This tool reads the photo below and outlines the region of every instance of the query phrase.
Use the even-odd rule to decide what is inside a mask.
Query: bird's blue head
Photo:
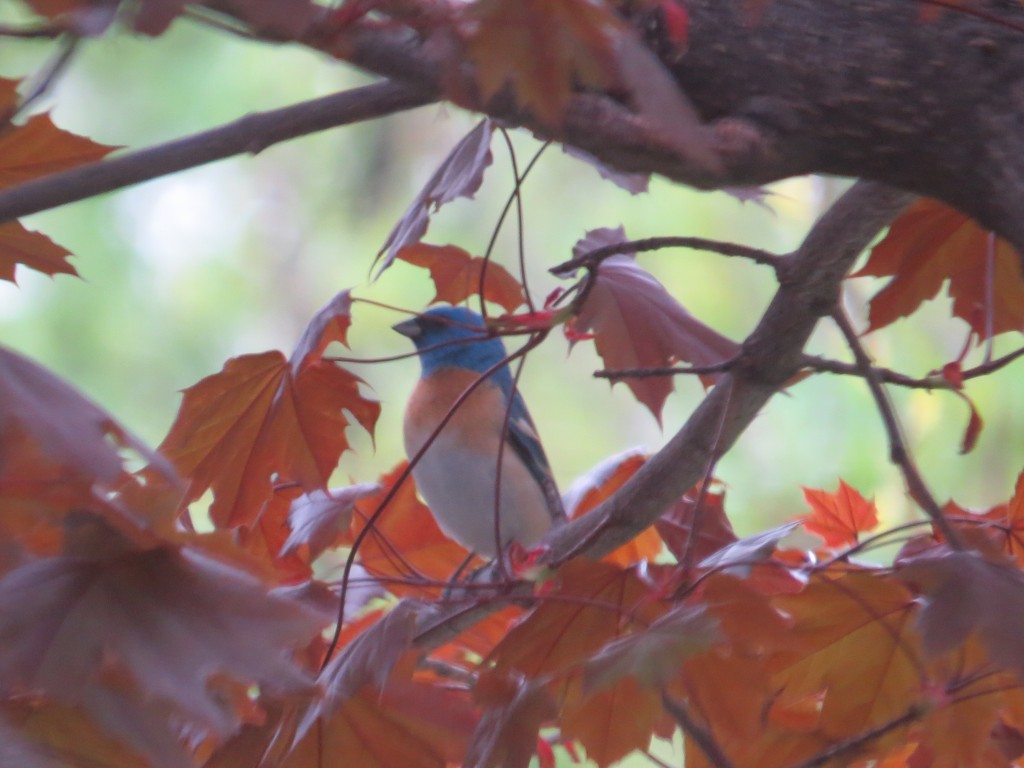
[[[474,311],[461,307],[444,306],[436,308],[393,326],[396,331],[410,338],[419,352],[423,375],[428,376],[440,368],[457,367],[482,373],[507,357],[505,348],[500,338],[488,336],[481,316]],[[498,373],[499,378],[509,375],[507,368],[502,368]]]

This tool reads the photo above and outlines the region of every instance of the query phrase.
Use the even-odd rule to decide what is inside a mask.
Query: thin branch
[[[740,358],[735,357],[717,363],[699,366],[690,366],[646,367],[623,369],[605,369],[596,371],[592,374],[596,378],[609,379],[615,381],[628,378],[647,378],[680,375],[696,375],[700,376],[726,372],[733,368]]]
[[[838,307],[832,312],[832,318],[845,338],[870,389],[886,430],[890,447],[890,460],[900,468],[911,496],[934,522],[953,549],[962,550],[964,546],[957,532],[945,517],[940,507],[921,476],[905,444],[896,414],[887,396],[880,378],[872,367],[871,362],[843,310]]]
[[[867,744],[920,718],[924,712],[918,707],[911,707],[902,715],[888,722],[841,742],[811,758],[795,765],[790,768],[819,768],[845,755],[858,752]]]
[[[709,731],[697,724],[690,716],[684,704],[673,700],[666,692],[662,692],[662,703],[665,709],[677,722],[685,733],[699,746],[711,765],[717,768],[732,768],[733,764],[723,752]]]
[[[431,103],[437,98],[434,94],[410,89],[392,82],[383,82],[350,90],[271,111],[251,114],[225,125],[163,144],[32,180],[0,191],[0,223],[133,185],[145,181],[243,153],[255,154],[274,144],[331,128],[378,118]]]
[[[871,373],[877,377],[879,381],[907,388],[932,390],[939,389],[955,389],[954,385],[946,379],[939,375],[932,375],[922,378],[914,378],[887,368],[871,365]],[[804,358],[804,367],[819,373],[829,373],[860,378],[866,378],[865,371],[859,365],[817,356],[807,355]]]
[[[786,257],[771,253],[764,250],[744,245],[696,237],[674,236],[660,236],[616,243],[592,250],[554,267],[549,270],[553,275],[562,276],[571,274],[582,267],[594,269],[604,260],[615,255],[650,251],[671,248],[685,248],[712,252],[731,257],[745,258],[762,265],[766,265],[778,270]]]
[[[52,23],[44,23],[30,26],[18,26],[7,24],[0,24],[0,37],[4,37],[24,39],[54,39],[67,32],[67,29],[61,25]]]
[[[727,371],[735,366],[739,357],[717,363],[701,366],[668,366],[621,369],[607,369],[595,371],[593,377],[615,380],[630,378],[648,378],[681,375],[708,375]],[[871,365],[871,369],[882,382],[911,389],[940,390],[955,390],[956,386],[937,372],[925,377],[915,378],[884,367]],[[865,373],[858,365],[814,355],[803,355],[801,367],[817,372],[865,378]],[[985,376],[997,371],[1024,356],[1024,347],[1007,354],[963,371],[961,375],[964,381]]]
[[[36,75],[31,89],[18,104],[16,112],[12,117],[22,114],[35,102],[47,93],[53,85],[60,74],[66,69],[79,45],[82,38],[77,35],[70,35],[60,40],[58,51],[46,64],[40,72]]]

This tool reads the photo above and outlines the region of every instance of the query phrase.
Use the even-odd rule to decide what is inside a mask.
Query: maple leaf
[[[347,332],[351,324],[351,291],[343,290],[334,297],[310,320],[292,354],[291,358],[293,369],[297,372],[307,364],[318,360],[328,345],[333,342],[339,342],[348,347]]]
[[[931,654],[940,654],[964,644],[972,633],[976,632],[993,660],[1010,669],[1024,672],[1024,574],[1006,563],[987,560],[975,551],[951,551],[942,545],[909,560],[900,570],[901,577],[919,588],[928,599],[919,619],[919,626],[924,642],[924,649]]]
[[[47,115],[37,115],[28,119],[24,124],[0,130],[0,189],[35,178],[71,168],[101,159],[118,147],[103,145],[86,138],[57,128]]]
[[[359,561],[367,571],[387,585],[388,590],[396,594],[404,594],[410,591],[438,591],[437,585],[446,583],[453,573],[465,560],[469,552],[442,533],[428,508],[418,498],[411,474],[395,493],[388,506],[359,548]],[[380,492],[357,501],[350,538],[354,540],[383,502],[406,467],[404,462],[380,479]],[[414,576],[421,576],[426,579],[426,585],[406,584]]]
[[[0,226],[0,279],[15,282],[15,267],[19,264],[51,276],[60,273],[78,276],[77,270],[67,260],[70,253],[41,233],[28,230],[18,222],[8,222]]]
[[[887,235],[872,251],[868,263],[852,276],[891,276],[892,280],[871,299],[868,332],[876,330],[912,313],[926,300],[934,298],[948,280],[954,315],[964,320],[982,340],[1006,331],[1024,329],[1024,277],[1021,272],[1021,258],[1006,240],[992,235],[962,213],[934,200],[924,199],[914,204],[893,223]]]
[[[58,377],[30,360],[4,348],[0,348],[0,487],[16,478],[8,473],[15,467],[19,468],[17,482],[26,482],[29,478],[23,473],[30,467],[17,460],[25,450],[60,468],[61,474],[110,487],[124,474],[121,450],[134,451],[150,462],[167,477],[174,477],[174,471],[163,458],[149,449],[108,414]],[[45,473],[48,469],[42,465],[36,469]]]
[[[1007,503],[998,505],[982,513],[971,513],[952,502],[948,503],[943,509],[944,514],[962,535],[969,537],[981,531],[990,541],[995,541],[1000,549],[1012,557],[1020,567],[1024,567],[1024,471],[1017,478],[1013,497]]]
[[[370,686],[380,691],[385,688],[397,663],[410,648],[416,627],[417,605],[409,601],[403,601],[372,624],[347,645],[343,652],[334,657],[320,675],[319,680],[325,693],[303,716],[294,739],[295,743],[303,739],[316,721],[326,720],[349,699],[365,687]]]
[[[772,604],[790,617],[794,650],[773,662],[776,682],[782,687],[781,701],[792,703],[824,693],[818,727],[829,739],[843,739],[881,725],[904,713],[916,699],[921,686],[920,658],[921,640],[915,629],[916,605],[913,594],[900,580],[872,571],[851,571],[839,576],[817,576],[798,594],[776,596]],[[881,738],[879,750],[888,742]]]
[[[620,81],[615,67],[617,38],[624,33],[625,25],[605,3],[588,0],[481,0],[465,8],[468,36],[468,56],[476,64],[476,78],[484,99],[488,100],[510,82],[520,104],[532,110],[541,121],[551,126],[559,126],[575,82],[599,90],[608,88]]]
[[[590,693],[584,691],[583,666],[592,655],[613,640],[647,627],[666,610],[634,568],[621,568],[610,563],[575,560],[565,564],[543,588],[538,607],[512,628],[488,657],[498,672],[512,674],[519,672],[530,678],[552,677],[551,687],[560,690],[560,721],[566,739],[579,739],[590,757],[604,766],[639,748],[646,748],[662,716],[660,693],[644,688],[628,677],[616,681],[611,687]]]
[[[780,541],[795,530],[800,525],[797,520],[737,540],[728,544],[698,563],[703,568],[713,568],[743,574],[749,574],[752,564],[766,560],[774,553]]]
[[[804,526],[808,531],[821,536],[827,546],[835,548],[854,545],[859,541],[859,534],[874,529],[878,523],[877,509],[873,501],[868,501],[855,489],[840,480],[838,490],[834,493],[813,489],[803,488],[805,499],[812,509],[812,514],[802,519]]]
[[[430,303],[445,302],[454,306],[459,304],[469,297],[478,295],[503,307],[507,312],[511,312],[525,302],[522,285],[502,266],[471,255],[463,249],[453,245],[439,246],[419,242],[403,247],[396,256],[410,264],[428,269],[437,291]],[[485,278],[481,295],[481,277]]]
[[[647,460],[647,454],[639,449],[633,449],[605,459],[584,475],[576,479],[565,494],[563,504],[570,519],[574,519],[587,513],[612,496]],[[605,556],[603,560],[625,566],[642,561],[654,559],[662,550],[662,542],[658,532],[654,527],[649,527],[629,542]]]
[[[520,678],[486,672],[480,675],[474,689],[474,698],[486,706],[468,747],[464,765],[468,768],[527,768],[537,750],[538,736],[541,726],[556,717],[557,709],[551,694],[545,687]]]
[[[22,768],[66,768],[70,765],[87,765],[91,768],[151,768],[149,762],[100,730],[88,715],[79,709],[49,700],[12,699],[0,704],[0,765]]]
[[[699,603],[714,622],[723,641],[699,655],[685,661],[678,682],[670,683],[668,690],[687,700],[694,711],[713,727],[714,734],[721,744],[747,742],[762,731],[766,711],[777,693],[777,684],[772,680],[767,661],[779,651],[794,650],[794,638],[790,631],[792,623],[772,606],[768,597],[757,592],[745,581],[733,576],[719,573],[710,575],[703,583]]]
[[[698,563],[738,540],[724,509],[725,493],[707,490],[701,495],[700,485],[691,489],[653,524],[671,553],[682,563],[688,556]],[[692,539],[696,528],[696,539]]]
[[[215,493],[209,516],[219,528],[251,524],[272,493],[272,480],[296,483],[306,490],[323,489],[348,443],[345,430],[351,423],[345,412],[370,433],[381,410],[378,403],[363,398],[359,391],[360,378],[324,360],[306,364],[296,375],[282,353],[274,351],[230,359],[220,373],[209,376],[187,389],[176,420],[160,449],[189,481],[185,503],[193,501],[210,488]]]
[[[269,691],[296,691],[312,684],[289,659],[287,651],[307,643],[330,619],[305,605],[271,594],[261,580],[223,561],[213,560],[194,547],[166,546],[138,549],[110,529],[103,539],[101,523],[91,542],[95,556],[77,553],[31,561],[0,578],[0,694],[27,691],[46,694],[58,701],[82,707],[104,730],[163,765],[172,764],[180,747],[175,729],[187,723],[195,735],[227,736],[239,725],[239,713],[210,686],[214,676],[224,676],[241,684],[259,683]]]
[[[472,198],[481,185],[485,171],[492,161],[490,146],[494,126],[488,118],[481,122],[463,138],[441,164],[391,231],[377,255],[380,265],[377,269],[375,279],[391,265],[401,249],[420,241],[427,230],[431,213],[447,203],[462,197]]]
[[[380,491],[381,486],[376,483],[364,483],[326,492],[315,490],[292,501],[288,515],[290,532],[280,549],[280,556],[286,556],[302,546],[308,551],[310,560],[316,559],[323,551],[336,545],[342,534],[350,528],[354,506],[357,501]]]
[[[719,639],[717,623],[702,606],[683,606],[675,607],[660,617],[646,629],[611,641],[585,663],[584,688],[587,692],[604,687],[629,675],[645,686],[660,689],[676,675],[679,667],[685,659],[707,649]]]
[[[738,345],[700,322],[669,294],[657,279],[640,267],[630,255],[617,255],[603,261],[599,267],[595,283],[573,323],[573,328],[580,333],[593,332],[596,349],[607,367],[612,370],[647,367],[665,367],[677,361],[686,361],[700,366],[719,363],[734,357],[739,351]],[[634,396],[648,408],[660,423],[663,405],[673,386],[671,377],[625,378]],[[626,241],[624,229],[591,231],[574,249],[574,254],[586,252],[597,246]]]

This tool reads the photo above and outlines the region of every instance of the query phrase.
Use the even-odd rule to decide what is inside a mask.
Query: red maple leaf
[[[935,298],[947,280],[953,303],[953,315],[962,319],[983,339],[1007,331],[1024,329],[1024,280],[1019,253],[1005,240],[997,237],[957,210],[931,199],[924,199],[914,204],[894,222],[885,238],[874,248],[868,261],[854,276],[893,277],[872,299],[869,312],[870,332],[913,313],[924,301]]]
[[[859,534],[874,529],[878,523],[877,510],[873,501],[868,501],[855,489],[840,480],[838,489],[833,493],[820,490],[803,488],[805,499],[812,509],[812,513],[804,519],[804,526],[808,531],[820,535],[828,547],[842,547],[856,544],[859,539]]]
[[[411,264],[428,269],[435,286],[436,292],[432,302],[446,302],[455,306],[470,297],[480,295],[481,277],[484,276],[482,297],[503,307],[507,312],[511,312],[524,303],[523,286],[501,265],[471,255],[463,249],[453,245],[439,246],[420,242],[406,246],[398,252],[397,257]]]
[[[596,349],[608,368],[612,370],[668,366],[678,361],[686,361],[699,366],[720,363],[735,356],[739,349],[737,344],[700,322],[672,297],[655,277],[641,267],[628,255],[616,255],[600,263],[596,281],[572,326],[577,332],[593,332]],[[671,376],[624,379],[635,396],[660,420],[663,405],[673,386]],[[575,252],[590,250],[597,246],[626,241],[624,230],[599,230],[588,233],[585,247],[578,244]]]

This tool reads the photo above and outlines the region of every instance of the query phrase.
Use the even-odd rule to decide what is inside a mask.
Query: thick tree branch
[[[737,361],[681,428],[617,493],[588,514],[551,532],[543,542],[550,548],[546,560],[556,564],[571,555],[603,556],[642,532],[701,477],[713,453],[728,451],[770,397],[799,371],[804,362],[803,348],[818,320],[831,314],[838,300],[840,282],[858,255],[890,220],[914,199],[913,195],[870,182],[858,182],[816,223],[798,250],[786,259],[779,290],[752,334],[747,338]],[[456,613],[443,609],[426,610],[420,617],[417,645],[430,648],[449,640],[463,628],[496,608],[490,604],[476,608],[461,606]],[[528,586],[509,595],[529,594]]]
[[[377,118],[431,103],[436,97],[425,90],[413,90],[397,83],[383,82],[350,90],[271,111],[251,114],[219,127],[170,142],[29,181],[0,191],[0,223],[49,209],[242,153],[257,153],[274,144],[327,129]]]
[[[580,94],[571,101],[561,131],[544,127],[503,92],[486,104],[473,102],[474,78],[464,63],[443,62],[445,46],[396,29],[366,28],[343,36],[313,33],[303,41],[364,68],[433,92],[451,82],[469,107],[534,131],[543,137],[572,144],[625,171],[656,173],[701,188],[762,183],[802,173],[823,172],[872,179],[947,201],[974,216],[1024,250],[1024,134],[1019,128],[1024,108],[1024,5],[1014,0],[983,0],[967,14],[954,7],[928,23],[919,20],[919,3],[909,0],[772,0],[754,20],[746,0],[686,0],[691,23],[685,50],[681,53],[658,26],[656,15],[635,20],[648,34],[648,43],[664,55],[682,91],[706,123],[693,141],[715,152],[715,164],[693,163],[658,136],[658,131],[614,100],[595,94]]]

